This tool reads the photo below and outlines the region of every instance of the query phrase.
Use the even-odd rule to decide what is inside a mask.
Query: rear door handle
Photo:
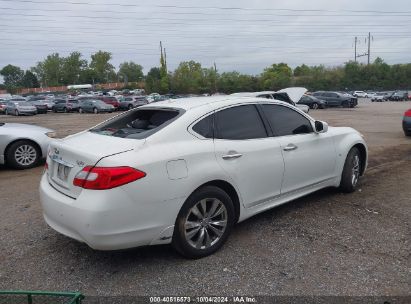
[[[235,159],[240,157],[243,155],[241,154],[236,152],[230,151],[229,154],[224,155],[221,157],[225,160]]]
[[[296,145],[289,143],[291,144],[289,144],[285,147],[282,149],[285,151],[289,151],[296,150],[298,147]]]

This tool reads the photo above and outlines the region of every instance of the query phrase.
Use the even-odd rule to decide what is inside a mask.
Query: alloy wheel
[[[25,144],[20,146],[16,149],[16,150],[14,154],[15,160],[19,165],[24,166],[29,166],[33,164],[36,161],[37,157],[37,152],[36,150],[33,146]]]
[[[215,198],[207,198],[199,201],[190,209],[185,220],[185,237],[188,244],[197,249],[207,249],[217,243],[223,235],[227,225],[228,214],[225,205],[219,200]]]
[[[353,161],[352,173],[351,180],[353,186],[355,186],[358,182],[359,177],[360,173],[360,160],[359,155],[355,155]]]

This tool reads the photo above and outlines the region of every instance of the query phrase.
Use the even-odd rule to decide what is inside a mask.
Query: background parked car
[[[54,113],[55,112],[66,112],[64,113],[73,112],[78,112],[79,108],[79,104],[78,100],[74,99],[64,100],[66,99],[57,99],[53,102],[55,103],[52,109]]]
[[[394,101],[401,101],[408,100],[408,92],[404,91],[395,91],[389,98],[389,100]]]
[[[115,111],[115,107],[102,101],[97,99],[87,99],[82,101],[81,100],[79,107],[79,113],[81,113],[88,112],[98,114],[96,113],[106,112],[110,113],[114,111]]]
[[[314,96],[306,95],[304,95],[298,102],[298,104],[303,104],[308,106],[312,109],[319,109],[317,108],[323,109],[327,107],[327,102]]]
[[[112,105],[115,109],[116,111],[119,108],[120,104],[120,103],[116,97],[112,96],[99,96],[95,98],[98,99],[108,104]]]
[[[344,94],[337,92],[321,91],[317,91],[312,94],[312,96],[325,100],[327,102],[327,106],[340,106],[348,108],[349,107],[354,108],[358,103],[357,97],[353,97],[348,94]]]
[[[148,103],[147,99],[143,96],[126,96],[128,97],[123,97],[123,98],[120,102],[120,104],[119,109],[124,110],[128,110],[143,105],[148,104]]]
[[[0,114],[4,114],[5,112],[7,102],[5,101],[0,101]]]
[[[52,130],[38,126],[32,125],[13,123],[0,123],[0,164],[5,164],[16,169],[25,169],[33,167],[39,163],[41,159],[47,157],[47,150],[51,139],[55,137],[56,133]]]
[[[368,98],[368,94],[366,92],[362,91],[354,91],[352,95],[355,97]]]
[[[26,102],[36,107],[38,115],[39,114],[47,114],[48,110],[48,106],[41,100],[31,100],[33,101],[28,101]]]
[[[10,100],[7,104],[6,106],[5,113],[7,115],[13,115],[17,116],[22,115],[36,115],[37,111],[36,107],[25,101]]]
[[[406,136],[411,136],[411,108],[404,113],[402,124],[403,130]]]
[[[384,92],[378,92],[374,93],[374,94],[371,99],[372,102],[382,102],[386,100],[384,98],[385,96]]]

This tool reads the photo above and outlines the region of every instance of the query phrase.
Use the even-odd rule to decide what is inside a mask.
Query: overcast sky
[[[366,53],[365,38],[370,30],[373,38],[371,42],[371,61],[380,56],[388,63],[411,63],[411,9],[409,0],[277,0],[273,1],[263,0],[190,1],[186,0],[161,1],[105,0],[0,0],[0,68],[8,64],[14,64],[26,70],[51,53],[57,52],[63,57],[74,51],[80,51],[85,59],[90,60],[90,55],[98,50],[111,51],[116,69],[121,62],[131,60],[141,64],[146,72],[152,67],[159,65],[159,40],[166,49],[169,70],[175,69],[179,62],[191,59],[200,62],[205,67],[211,67],[215,61],[218,71],[238,71],[257,75],[267,66],[273,63],[285,62],[294,67],[301,64],[336,66],[354,58],[354,36],[359,38],[358,53]],[[366,62],[366,56],[357,59],[361,62]]]

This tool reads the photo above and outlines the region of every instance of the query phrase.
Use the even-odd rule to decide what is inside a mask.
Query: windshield
[[[105,123],[95,128],[88,130],[91,132],[109,136],[140,139],[145,138],[156,132],[166,125],[170,123],[180,115],[182,114],[182,111],[177,109],[150,109],[140,109],[128,112]]]

